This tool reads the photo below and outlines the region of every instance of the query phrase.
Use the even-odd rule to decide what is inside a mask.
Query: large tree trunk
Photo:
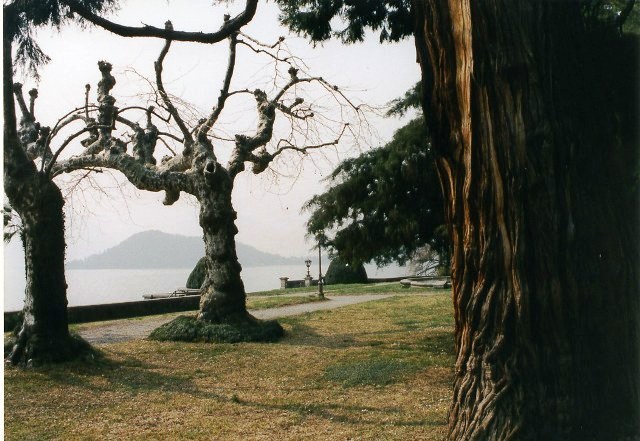
[[[199,221],[202,228],[205,245],[205,255],[207,275],[201,291],[200,311],[198,315],[199,319],[215,323],[231,323],[239,321],[245,321],[250,317],[246,309],[246,296],[244,286],[241,277],[241,266],[236,255],[235,236],[238,231],[235,225],[237,216],[232,204],[231,195],[233,187],[233,183],[229,175],[222,167],[218,167],[214,173],[204,173],[204,182],[196,186],[199,190],[198,199],[201,205]]]
[[[415,0],[417,51],[423,74],[425,115],[431,123],[453,246],[453,269],[457,356],[453,403],[450,412],[450,440],[614,440],[639,433],[638,294],[638,199],[632,175],[637,163],[636,112],[637,47],[602,28],[596,32],[585,25],[578,2],[550,2],[518,0]]]
[[[33,178],[26,182],[22,182],[18,200],[14,197],[10,199],[14,208],[20,214],[23,228],[22,234],[25,251],[26,283],[22,325],[16,335],[16,340],[8,359],[12,364],[23,364],[64,361],[73,358],[75,343],[71,340],[68,327],[66,288],[64,266],[65,244],[64,235],[63,200],[61,192],[53,182],[37,173]]]
[[[26,278],[25,300],[23,322],[15,337],[15,342],[6,360],[14,364],[36,364],[66,361],[91,352],[89,346],[78,338],[72,338],[68,330],[66,285],[64,267],[65,249],[63,208],[64,202],[61,192],[48,176],[38,171],[33,162],[28,159],[18,136],[13,90],[12,42],[14,22],[5,9],[3,43],[3,86],[4,134],[3,141],[4,189],[12,208],[21,216],[25,254]]]

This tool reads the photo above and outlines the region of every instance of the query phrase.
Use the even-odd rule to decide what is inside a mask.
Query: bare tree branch
[[[213,109],[211,114],[207,120],[203,123],[200,126],[197,130],[197,137],[204,136],[208,133],[217,120],[224,107],[226,100],[229,95],[229,90],[234,71],[236,59],[236,46],[238,41],[236,34],[232,34],[229,38],[229,57],[228,64],[222,88],[218,97],[217,104]]]
[[[175,192],[185,191],[193,192],[191,181],[187,173],[170,171],[166,166],[152,167],[139,162],[129,155],[125,154],[111,154],[108,150],[95,155],[81,155],[72,157],[66,160],[55,163],[52,168],[52,177],[58,176],[63,173],[68,173],[76,170],[90,168],[106,168],[118,170],[134,185],[139,189],[156,192],[160,191]]]
[[[33,118],[28,109],[25,102],[22,90],[22,83],[13,83],[13,93],[19,105],[23,118]]]
[[[187,151],[193,143],[193,138],[192,138],[189,130],[177,111],[165,89],[162,80],[163,61],[167,54],[171,45],[171,39],[167,39],[163,48],[157,60],[154,64],[156,75],[156,84],[159,92],[169,112],[180,129],[185,140],[185,151]],[[169,20],[165,24],[165,28],[172,31],[173,27]]]
[[[63,4],[67,5],[72,12],[77,14],[86,20],[111,32],[124,37],[152,37],[180,41],[185,41],[211,44],[220,42],[239,30],[243,26],[250,22],[254,15],[257,7],[258,0],[247,0],[243,11],[232,19],[226,19],[218,31],[211,33],[178,31],[171,29],[163,29],[147,25],[140,27],[136,27],[126,26],[112,22],[95,14],[85,7],[77,0],[60,0]]]
[[[162,142],[169,151],[175,156],[176,156],[176,152],[172,149],[166,141],[160,137],[158,137],[158,140]],[[158,134],[172,137],[174,136],[163,132],[161,132]]]
[[[29,113],[34,120],[35,120],[35,100],[37,99],[38,95],[38,90],[34,88],[30,90],[29,91],[30,100]]]
[[[149,109],[141,106],[129,106],[118,110],[118,113],[121,114],[126,111],[131,110],[141,110],[147,112],[148,110]],[[156,112],[152,109],[151,113],[159,119],[168,124],[171,120],[171,115],[168,116],[170,117],[164,117]]]
[[[342,138],[346,130],[349,126],[349,123],[345,123],[337,137],[332,141],[301,147],[296,146],[288,140],[282,138],[278,143],[277,150],[272,154],[273,158],[277,157],[279,155],[288,150],[296,151],[300,153],[307,154],[311,150],[319,149],[324,147],[333,146],[337,145]]]
[[[97,126],[88,126],[74,133],[67,137],[53,155],[47,166],[45,171],[45,175],[50,176],[55,163],[57,159],[64,149],[76,138],[82,134],[101,127]]]

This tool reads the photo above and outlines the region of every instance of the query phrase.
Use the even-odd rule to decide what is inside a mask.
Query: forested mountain
[[[202,237],[190,237],[166,233],[158,231],[146,231],[135,234],[117,245],[101,253],[90,256],[82,260],[71,261],[67,265],[67,269],[102,269],[125,268],[133,269],[152,268],[192,268],[204,254],[204,243]],[[237,242],[237,253],[241,264],[247,267],[254,266],[300,264],[305,259],[301,257],[284,257],[260,251],[254,247]]]

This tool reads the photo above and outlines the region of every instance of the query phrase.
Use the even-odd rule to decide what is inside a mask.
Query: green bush
[[[340,258],[336,258],[331,261],[325,277],[325,285],[342,284],[367,283],[368,277],[365,269],[362,264],[356,265],[351,265],[342,261]]]
[[[196,319],[192,316],[179,316],[174,320],[159,327],[150,334],[149,338],[153,340],[164,341],[202,342],[221,343],[256,342],[271,342],[276,341],[284,335],[284,331],[280,324],[276,321],[249,320],[241,323],[227,324],[216,324]]]
[[[200,289],[202,286],[206,277],[205,256],[199,260],[194,268],[188,277],[186,284],[186,288],[191,289]]]

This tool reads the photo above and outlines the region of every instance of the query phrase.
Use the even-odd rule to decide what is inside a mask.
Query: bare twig
[[[176,156],[176,152],[172,149],[166,141],[159,136],[158,138],[173,155]],[[159,133],[159,135],[165,134],[163,135],[173,136],[165,133]]]
[[[274,158],[282,153],[287,150],[291,150],[296,151],[300,153],[307,154],[310,150],[314,150],[319,149],[324,147],[333,146],[337,145],[340,141],[349,125],[349,123],[345,123],[337,137],[332,141],[302,147],[298,147],[290,141],[286,139],[281,139],[278,143],[276,152],[272,154]]]
[[[121,109],[119,109],[118,114],[121,114],[126,111],[131,110],[141,110],[147,112],[148,110],[149,109],[141,106],[128,106]],[[171,115],[168,116],[170,117],[164,117],[153,110],[151,113],[159,119],[168,124],[171,120]]]
[[[69,144],[69,143],[82,134],[97,128],[106,128],[103,126],[89,126],[91,127],[86,127],[74,133],[67,137],[53,155],[47,166],[45,171],[45,175],[50,176],[55,163],[57,159],[62,152]]]

